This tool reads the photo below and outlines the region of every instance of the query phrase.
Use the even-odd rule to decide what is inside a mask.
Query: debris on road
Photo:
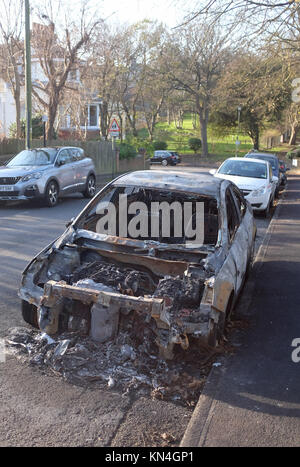
[[[15,356],[25,362],[38,366],[45,371],[62,377],[72,384],[87,386],[94,384],[125,393],[135,392],[141,395],[149,394],[154,398],[169,401],[194,408],[212,364],[220,354],[220,350],[199,347],[198,343],[192,346],[189,354],[178,348],[173,361],[168,362],[159,358],[158,350],[152,338],[151,328],[146,329],[143,335],[135,331],[139,328],[132,327],[133,322],[131,317],[131,325],[130,329],[120,331],[115,340],[100,344],[77,332],[61,334],[49,342],[39,331],[23,327],[10,329],[6,338],[6,352]]]

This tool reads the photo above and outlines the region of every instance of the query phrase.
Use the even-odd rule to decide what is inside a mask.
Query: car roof
[[[271,157],[277,160],[278,160],[277,156],[275,154],[259,152],[260,153],[253,152],[255,153],[250,153],[246,154],[245,158],[246,157],[247,158],[252,157],[250,158],[255,158],[256,156],[260,157],[258,156],[266,156]]]
[[[55,150],[66,149],[82,149],[81,147],[67,146],[51,146],[47,147],[45,147],[33,148],[29,149],[32,150],[44,150],[51,149]]]
[[[115,186],[138,186],[146,188],[165,189],[165,190],[187,192],[211,196],[219,199],[220,185],[226,181],[214,177],[209,174],[200,174],[192,172],[155,170],[148,170],[146,171],[139,171],[126,174],[118,178],[114,183]]]
[[[248,163],[249,161],[250,163],[254,162],[264,164],[269,164],[269,162],[265,160],[261,159],[257,159],[253,158],[250,159],[246,158]],[[228,160],[236,161],[240,161],[245,162],[245,157],[233,157],[228,159],[227,159],[223,162],[226,162]]]

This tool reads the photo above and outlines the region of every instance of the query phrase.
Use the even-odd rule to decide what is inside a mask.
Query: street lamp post
[[[30,149],[31,145],[32,131],[32,101],[31,94],[32,90],[31,77],[31,56],[30,33],[30,9],[29,0],[25,0],[25,77],[26,99],[26,148]]]

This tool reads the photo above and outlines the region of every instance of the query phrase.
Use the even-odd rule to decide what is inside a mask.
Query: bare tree
[[[23,76],[22,72],[23,64],[23,44],[21,40],[22,26],[22,16],[23,0],[10,1],[4,0],[0,0],[1,17],[0,22],[0,36],[2,40],[2,44],[0,46],[0,73],[2,78],[9,83],[15,103],[16,113],[16,129],[17,137],[21,138],[21,106],[20,102],[21,96],[21,87],[23,83]]]
[[[218,21],[222,16],[227,15],[233,17],[236,13],[242,17],[249,19],[255,15],[256,26],[260,22],[266,23],[267,22],[273,22],[278,20],[285,21],[291,17],[298,8],[299,0],[265,0],[261,1],[249,0],[200,0],[195,4],[198,6],[185,17],[184,24],[189,23],[198,18],[204,15],[209,15],[213,17]]]
[[[100,133],[103,139],[107,139],[110,122],[113,112],[118,110],[119,99],[118,98],[118,88],[117,83],[119,75],[118,60],[120,44],[122,43],[123,32],[122,29],[117,29],[109,28],[107,24],[102,24],[97,30],[93,41],[93,45],[91,49],[91,58],[88,67],[88,76],[89,82],[94,84],[90,88],[94,89],[94,93],[101,100],[100,111]]]
[[[211,25],[206,21],[202,23],[192,24],[187,28],[176,30],[165,52],[165,65],[164,72],[165,78],[170,80],[176,90],[184,91],[187,97],[198,116],[201,128],[202,150],[202,155],[207,157],[208,151],[207,130],[210,112],[215,88],[222,73],[231,56],[231,51],[229,45],[227,36],[222,33],[217,26]]]
[[[170,39],[167,31],[162,24],[150,23],[149,22],[144,25],[140,39],[140,45],[142,52],[140,62],[141,93],[140,101],[141,113],[146,123],[150,139],[152,142],[156,124],[165,103],[173,88],[173,84],[168,80],[162,79],[160,70],[164,67],[164,59],[163,51]]]
[[[37,25],[33,28],[32,37],[32,45],[34,50],[33,59],[37,57],[41,70],[41,74],[40,78],[37,77],[33,83],[33,93],[36,98],[44,108],[48,115],[47,134],[47,139],[50,140],[54,137],[54,128],[58,107],[66,90],[76,90],[76,87],[70,78],[71,73],[79,69],[80,57],[80,53],[84,53],[87,46],[96,27],[100,21],[97,17],[92,16],[88,9],[88,3],[82,5],[79,16],[79,19],[75,22],[70,19],[60,5],[60,13],[62,18],[65,18],[63,28],[58,27],[50,15],[52,14],[52,2],[48,0],[48,7],[50,4],[49,14],[44,10],[39,11],[40,19],[44,24]],[[56,16],[59,12],[56,10]]]
[[[137,126],[138,116],[141,110],[142,90],[144,86],[144,59],[145,47],[143,43],[145,36],[145,31],[147,30],[148,22],[142,22],[124,28],[122,37],[119,43],[117,60],[118,74],[118,78],[116,82],[118,100],[126,116],[127,123],[134,137],[138,137]]]

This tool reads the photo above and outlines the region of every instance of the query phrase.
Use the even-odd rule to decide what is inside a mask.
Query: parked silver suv
[[[22,151],[8,162],[5,166],[0,167],[0,201],[42,199],[44,200],[47,206],[52,207],[56,205],[60,195],[75,192],[82,192],[85,197],[92,198],[96,192],[96,177],[94,164],[91,158],[86,157],[83,149],[75,147],[48,147]]]

